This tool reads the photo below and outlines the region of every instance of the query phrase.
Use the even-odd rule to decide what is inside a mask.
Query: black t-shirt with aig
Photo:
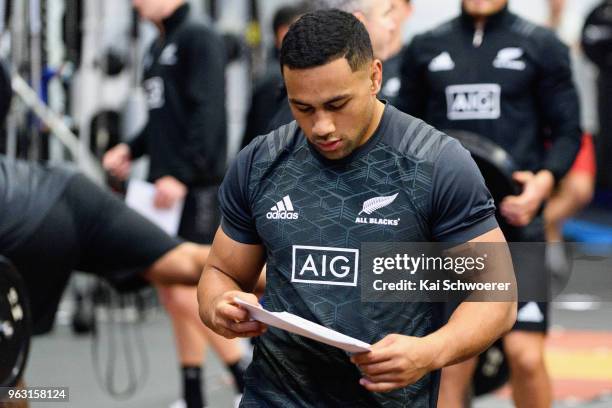
[[[223,217],[222,228],[231,239],[246,244],[264,244],[267,255],[267,284],[264,299],[266,308],[275,311],[287,311],[369,343],[375,343],[392,332],[412,336],[425,336],[440,327],[438,303],[388,303],[362,302],[358,262],[362,242],[379,242],[468,241],[497,227],[492,199],[476,166],[469,154],[459,143],[423,122],[387,105],[378,129],[368,142],[344,159],[332,161],[324,158],[310,145],[295,121],[256,139],[240,153],[227,174],[219,194]],[[344,351],[270,327],[257,341],[253,362],[247,372],[247,386],[241,406],[324,407],[436,407],[439,377],[431,372],[415,384],[389,393],[371,393],[359,385],[360,372]],[[378,205],[368,205],[374,198]]]

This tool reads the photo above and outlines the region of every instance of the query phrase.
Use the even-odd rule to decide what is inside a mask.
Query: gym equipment
[[[110,47],[106,52],[96,63],[96,67],[100,68],[107,76],[116,76],[121,74],[128,64],[127,57],[121,50]]]
[[[17,271],[8,259],[0,256],[0,401],[2,398],[1,387],[14,387],[20,379],[26,364],[29,351],[31,334],[31,316],[25,284]]]
[[[478,357],[477,367],[473,379],[473,395],[478,396],[483,395],[494,391],[506,384],[509,379],[509,366],[505,354],[503,350],[502,341],[498,341]]]
[[[122,293],[117,292],[109,283],[99,280],[94,290],[93,296],[94,306],[94,327],[91,354],[96,380],[102,389],[116,400],[125,400],[135,395],[145,384],[150,372],[147,346],[142,329],[144,318],[145,298],[146,294],[142,292]],[[121,372],[122,367],[126,372]]]
[[[7,69],[5,66],[4,62],[0,60],[0,127],[3,125],[10,108],[10,105],[12,98],[11,80]]]
[[[583,27],[581,41],[582,48],[589,59],[601,69],[612,68],[612,61],[609,56],[612,56],[612,1],[605,1],[593,9],[586,19]]]
[[[13,73],[12,82],[13,91],[52,131],[62,143],[71,153],[73,157],[78,158],[82,171],[98,184],[102,184],[104,179],[101,167],[88,149],[82,149],[78,138],[68,127],[60,116],[54,112],[45,104],[40,99],[36,93],[27,83],[23,78],[16,73]]]
[[[502,148],[493,142],[486,138],[477,134],[466,131],[448,130],[444,132],[459,141],[470,153],[478,166],[493,197],[496,203],[502,200],[505,196],[519,194],[521,189],[512,179],[513,172],[518,171],[518,167],[508,153]]]
[[[605,0],[595,7],[586,19],[582,33],[581,44],[585,54],[599,69],[598,82],[597,80],[598,100],[599,132],[596,138],[597,186],[601,189],[608,190],[612,188],[612,123],[611,116],[612,102],[611,98],[612,92],[612,0]]]

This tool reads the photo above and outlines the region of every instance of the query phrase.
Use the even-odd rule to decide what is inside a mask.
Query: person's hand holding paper
[[[431,337],[420,338],[396,334],[390,334],[371,346],[370,352],[358,354],[351,357],[351,361],[358,366],[364,375],[360,382],[367,390],[374,392],[386,392],[412,384],[434,369],[435,359],[437,352],[437,347],[432,342]]]
[[[215,299],[215,307],[213,312],[212,321],[218,329],[218,333],[226,338],[245,337],[255,337],[260,335],[266,331],[267,327],[265,324],[250,319],[250,315],[247,309],[238,305],[239,300],[243,304],[247,304],[255,308],[260,307],[256,295],[238,291],[225,292],[219,299]]]

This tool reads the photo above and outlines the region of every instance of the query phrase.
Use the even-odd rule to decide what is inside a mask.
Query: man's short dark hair
[[[305,14],[292,25],[283,42],[280,55],[281,70],[285,66],[291,69],[306,69],[324,65],[339,58],[346,58],[353,72],[360,69],[374,58],[373,51],[369,35],[364,25],[354,15],[335,9],[321,10]]]

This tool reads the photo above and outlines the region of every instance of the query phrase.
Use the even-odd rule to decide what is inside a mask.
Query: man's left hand
[[[185,197],[187,193],[187,186],[172,176],[165,176],[155,181],[156,193],[154,199],[154,205],[156,208],[167,209],[172,207],[176,202]]]
[[[364,375],[359,383],[371,392],[388,392],[415,383],[433,369],[433,363],[437,353],[434,346],[425,338],[412,337],[396,334],[391,334],[374,344],[369,352],[353,355],[350,360],[357,365]]]

